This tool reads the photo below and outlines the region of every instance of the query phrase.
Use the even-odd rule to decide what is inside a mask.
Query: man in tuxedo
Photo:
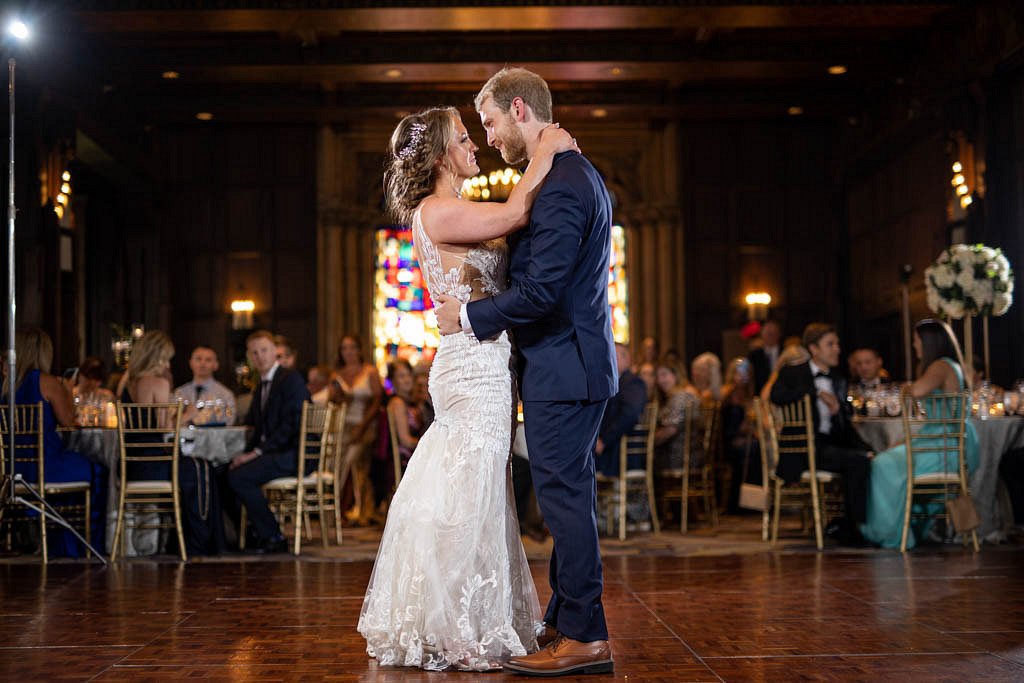
[[[265,331],[256,331],[249,336],[246,342],[248,358],[262,379],[255,391],[245,423],[253,428],[244,452],[234,457],[231,462],[228,477],[229,486],[248,513],[257,538],[255,552],[286,552],[287,543],[261,489],[262,485],[276,478],[295,475],[297,470],[299,433],[303,403],[311,398],[301,374],[281,366],[278,361],[274,335]]]
[[[764,323],[760,333],[761,345],[748,354],[748,358],[752,365],[754,377],[754,394],[759,394],[761,390],[770,377],[781,353],[781,329],[777,321],[769,320]]]
[[[772,403],[780,405],[796,402],[809,394],[812,398],[817,468],[840,474],[844,488],[845,519],[836,520],[829,525],[842,543],[856,544],[863,543],[857,526],[866,521],[866,506],[872,453],[853,428],[851,411],[846,400],[847,388],[846,382],[835,369],[841,360],[839,338],[834,327],[824,323],[812,323],[804,330],[803,343],[812,357],[807,363],[782,367],[769,395]],[[807,456],[799,454],[782,454],[776,472],[788,483],[799,481],[802,474],[809,466]]]

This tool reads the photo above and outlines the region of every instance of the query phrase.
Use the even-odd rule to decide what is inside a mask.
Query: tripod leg
[[[81,542],[106,566],[107,562],[85,538],[54,509],[31,485],[16,477],[17,482],[38,501],[38,505],[19,496],[14,497],[13,501],[37,512],[44,518],[43,522],[44,526],[46,516],[55,523],[67,529]]]

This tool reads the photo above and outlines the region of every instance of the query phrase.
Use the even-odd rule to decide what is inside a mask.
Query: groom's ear
[[[527,115],[528,107],[524,100],[520,97],[514,97],[511,103],[510,114],[515,122],[521,123],[526,121],[528,117]]]

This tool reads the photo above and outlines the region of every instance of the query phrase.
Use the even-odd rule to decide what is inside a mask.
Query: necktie
[[[201,395],[204,389],[203,385],[195,385],[195,403],[198,404],[201,399]]]
[[[260,400],[261,412],[264,412],[267,401],[269,394],[271,382],[270,380],[261,380],[261,389]]]
[[[820,372],[820,371],[815,373],[814,377],[817,378],[822,377],[831,379],[831,374],[826,372]]]

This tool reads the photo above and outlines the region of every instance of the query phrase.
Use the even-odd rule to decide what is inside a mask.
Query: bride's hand
[[[576,141],[567,130],[561,129],[559,123],[553,123],[544,128],[541,132],[539,150],[542,153],[549,153],[553,155],[568,151],[573,151],[580,152],[580,149]]]

